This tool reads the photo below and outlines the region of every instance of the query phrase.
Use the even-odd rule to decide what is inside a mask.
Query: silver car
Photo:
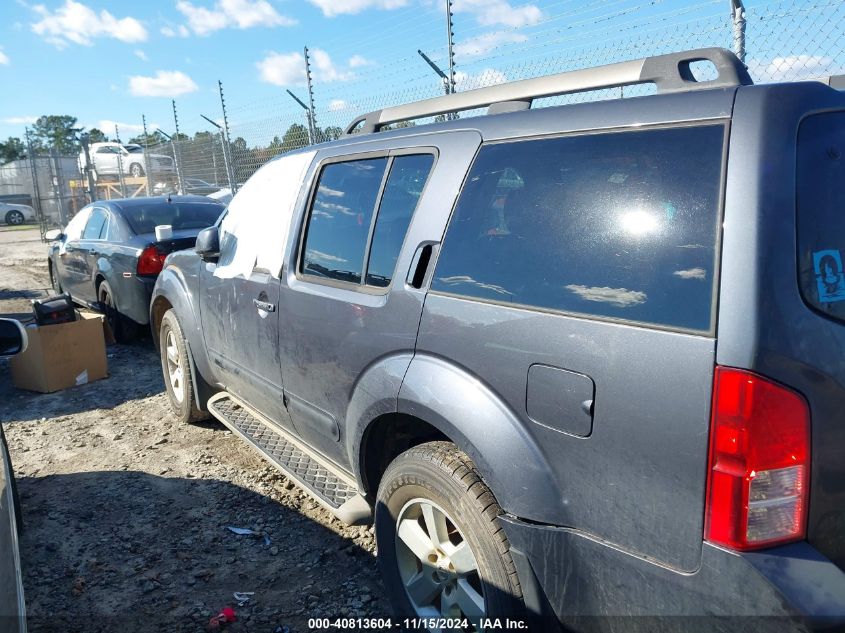
[[[26,223],[31,223],[36,221],[36,215],[33,207],[26,205],[0,202],[0,219],[8,225],[18,225]]]

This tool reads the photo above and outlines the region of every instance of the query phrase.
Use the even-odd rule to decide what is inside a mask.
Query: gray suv
[[[284,155],[262,167],[242,188],[219,223],[199,235],[195,250],[171,254],[153,292],[150,318],[172,407],[184,422],[214,415],[344,522],[374,522],[385,588],[399,617],[411,628],[491,630],[495,616],[584,630],[796,630],[841,627],[845,621],[845,119],[845,95],[822,81],[754,86],[737,57],[721,49],[703,49],[495,86],[373,112],[353,122],[342,139]],[[656,94],[530,110],[535,98],[648,83]],[[484,107],[488,115],[460,119],[453,113]],[[441,123],[413,126],[403,122],[440,115]],[[695,80],[701,66],[708,66],[713,79]]]

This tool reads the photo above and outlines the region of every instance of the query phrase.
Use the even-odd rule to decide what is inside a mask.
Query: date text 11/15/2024
[[[461,618],[423,617],[417,617],[398,620],[390,618],[313,618],[308,620],[308,627],[312,630],[388,630],[392,629],[407,630],[459,630],[469,628],[469,621]],[[524,620],[505,618],[484,618],[479,623],[481,630],[528,630],[528,624]]]

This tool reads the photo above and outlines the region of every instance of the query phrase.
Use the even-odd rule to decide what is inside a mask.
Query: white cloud
[[[749,72],[755,80],[776,81],[817,78],[838,72],[837,68],[832,68],[834,61],[831,57],[801,54],[774,58],[769,61],[752,59],[748,63]]]
[[[12,125],[30,125],[36,122],[38,118],[37,116],[17,116],[15,117],[10,117],[3,119],[4,123]]]
[[[341,111],[348,108],[348,102],[344,100],[340,99],[335,99],[337,100],[333,100],[329,103],[328,110],[333,112],[337,111]]]
[[[408,0],[309,0],[309,2],[320,9],[326,17],[333,17],[345,14],[355,14],[371,8],[389,10],[403,7],[408,5]]]
[[[528,4],[514,8],[507,0],[455,0],[453,7],[455,13],[462,12],[472,14],[478,23],[483,26],[490,26],[499,25],[517,28],[537,24],[543,17],[543,13],[537,6]]]
[[[320,49],[313,49],[311,57],[314,68],[314,74],[316,79],[323,82],[344,81],[351,79],[353,75],[350,71],[341,69],[333,63],[328,53]]]
[[[361,55],[356,54],[349,58],[347,63],[350,68],[356,68],[371,65],[373,62]]]
[[[148,57],[144,51],[140,49],[135,49],[137,50],[133,51],[134,55],[143,61],[148,61]]]
[[[244,29],[260,26],[272,27],[279,26],[289,26],[298,23],[295,19],[279,14],[267,0],[219,0],[210,8],[195,5],[187,0],[179,0],[176,4],[176,8],[187,18],[189,27],[195,34],[203,36],[225,28],[235,28]]]
[[[42,18],[31,25],[32,31],[59,48],[65,48],[70,42],[91,47],[95,38],[111,38],[130,43],[146,41],[148,32],[140,21],[132,17],[117,18],[104,9],[98,13],[89,7],[73,0],[67,0],[63,6],[52,12],[42,5],[36,5],[31,8]]]
[[[0,65],[9,65],[11,60],[10,59],[3,51],[4,50],[0,49]]]
[[[614,306],[622,308],[630,307],[644,303],[648,297],[645,292],[630,290],[623,288],[597,287],[590,287],[572,284],[564,287],[571,291],[584,300],[603,303],[608,303]]]
[[[144,76],[130,76],[129,81],[129,92],[134,96],[169,97],[174,97],[196,91],[198,87],[194,81],[187,75],[179,71],[163,71],[159,70],[154,77]]]
[[[162,27],[160,31],[165,37],[180,37],[185,38],[189,36],[190,32],[188,28],[184,25],[180,25],[175,28],[169,25],[165,25],[167,26]]]
[[[256,63],[261,81],[279,86],[294,85],[304,85],[305,79],[304,58],[302,54],[295,52],[283,54],[272,52],[262,60]]]
[[[468,60],[483,56],[506,44],[513,43],[520,43],[528,40],[527,36],[519,33],[502,31],[496,31],[483,34],[463,41],[455,44],[454,48],[456,56],[464,63]]]
[[[283,53],[271,52],[263,59],[256,63],[261,81],[279,86],[300,85],[305,85],[305,63],[303,55],[298,52]],[[320,49],[311,49],[312,70],[314,79],[323,83],[351,80],[355,75],[351,70],[351,65],[346,68],[335,64],[328,53]]]
[[[505,83],[508,81],[507,76],[502,72],[498,70],[490,68],[486,68],[476,74],[469,75],[469,74],[459,71],[455,73],[455,82],[458,90],[463,91],[485,87]]]
[[[677,276],[683,279],[693,279],[704,280],[706,277],[706,273],[705,269],[700,267],[695,268],[675,271],[674,270],[673,275]]]

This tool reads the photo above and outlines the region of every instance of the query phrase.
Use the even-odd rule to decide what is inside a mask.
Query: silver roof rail
[[[825,77],[821,78],[820,81],[835,89],[840,90],[845,90],[845,75],[832,75]]]
[[[374,111],[356,118],[346,129],[346,134],[350,134],[363,122],[360,133],[372,133],[389,124],[403,121],[489,106],[488,114],[529,109],[534,99],[599,89],[647,83],[656,83],[658,92],[664,93],[749,85],[753,83],[744,64],[731,52],[722,48],[704,48],[683,52],[651,57],[501,84],[424,100]],[[709,81],[696,81],[690,68],[691,63],[709,60],[718,72],[717,78]]]

